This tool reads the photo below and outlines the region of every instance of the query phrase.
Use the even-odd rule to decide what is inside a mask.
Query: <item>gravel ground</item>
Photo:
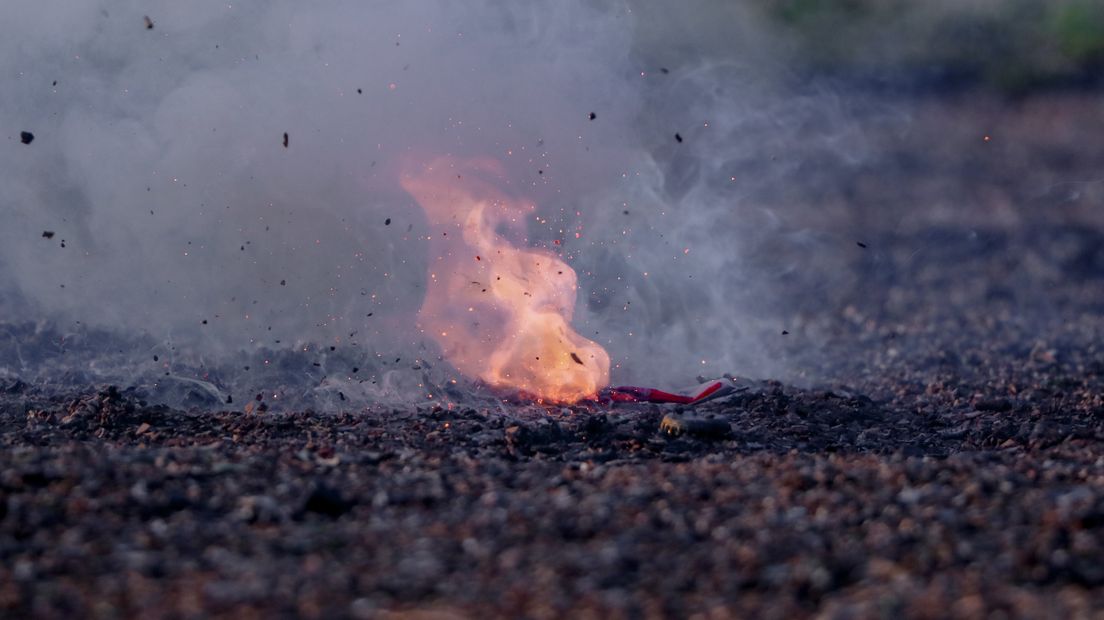
[[[1019,102],[933,101],[918,106],[909,150],[860,175],[882,175],[884,183],[853,182],[841,196],[825,195],[821,217],[832,219],[836,201],[891,205],[864,218],[851,288],[826,292],[817,312],[795,312],[776,354],[827,387],[796,387],[801,382],[752,382],[736,396],[688,412],[648,405],[486,411],[468,408],[276,413],[253,406],[212,414],[148,406],[127,387],[78,386],[66,394],[16,380],[0,383],[0,612],[15,617],[268,617],[447,618],[474,617],[1104,617],[1104,216],[1100,216],[1104,147],[1083,129],[1102,115],[1096,95],[1073,94]],[[721,419],[729,431],[671,436],[659,431],[665,416]],[[977,157],[973,126],[1000,126],[1005,147]],[[838,351],[827,368],[810,351],[814,346]],[[890,153],[899,135],[880,146]]]

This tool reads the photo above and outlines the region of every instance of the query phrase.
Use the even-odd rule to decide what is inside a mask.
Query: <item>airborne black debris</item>
[[[151,31],[154,27],[154,24],[152,20],[149,16],[144,16],[143,21],[146,29]]]
[[[789,334],[788,330],[782,330],[781,334],[783,335],[787,335]]]
[[[288,148],[289,144],[289,137],[287,132],[283,132],[283,146],[284,148]]]
[[[46,239],[50,239],[54,237],[55,233],[56,232],[50,231],[43,231],[42,236],[42,237]]]
[[[676,133],[675,136],[675,138],[678,143],[682,143],[683,141],[683,139],[680,133]]]
[[[28,145],[32,143],[35,137],[31,132],[23,131],[20,134],[22,144]]]
[[[582,360],[580,358],[575,352],[571,352],[570,355],[574,362],[575,362],[580,365],[584,364]]]
[[[391,218],[386,218],[385,221],[385,226],[386,226],[390,225],[391,221]]]
[[[589,115],[589,120],[593,120],[592,121],[596,119],[596,113],[592,112]]]
[[[286,286],[286,280],[281,280],[280,283],[281,286]]]
[[[868,247],[865,243],[861,242],[856,242],[857,246],[864,249]]]

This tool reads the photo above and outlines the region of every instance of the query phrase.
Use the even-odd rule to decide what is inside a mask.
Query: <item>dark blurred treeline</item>
[[[647,0],[633,3],[646,17],[640,44],[646,56],[658,51],[655,61],[673,64],[693,57],[695,48],[713,57],[751,58],[765,50],[788,71],[811,76],[823,76],[936,89],[987,86],[1012,94],[1057,87],[1098,87],[1104,84],[1104,0],[772,0],[745,2],[702,0],[668,4]],[[661,41],[659,33],[680,32],[673,40]]]

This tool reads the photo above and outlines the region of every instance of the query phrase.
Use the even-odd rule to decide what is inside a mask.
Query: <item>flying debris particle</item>
[[[682,143],[683,141],[683,139],[680,133],[676,133],[675,136],[675,138],[678,143]]]
[[[783,335],[787,335],[790,333],[786,330],[782,330],[781,334]]]
[[[42,231],[42,237],[46,239],[51,239],[55,236],[55,232],[46,230],[48,231]]]
[[[570,355],[574,362],[575,362],[580,365],[584,365],[583,361],[580,358],[575,352],[571,352]]]
[[[159,361],[159,357],[158,355],[154,355],[153,358],[154,362]]]
[[[589,115],[589,120],[593,121],[594,120],[596,119],[596,113],[592,112]]]
[[[25,131],[21,131],[20,136],[22,144],[28,145],[32,143],[35,138],[34,134],[30,132]]]
[[[357,91],[358,94],[362,94],[362,89],[360,88],[358,88]]]
[[[286,280],[281,280],[280,283],[281,286],[286,286]]]
[[[668,74],[670,73],[669,69],[665,67],[661,67],[660,70],[660,72],[664,74]]]
[[[289,137],[287,132],[283,132],[283,146],[284,148],[288,148],[289,144]]]
[[[338,394],[340,398],[341,401],[345,401],[346,399],[345,394],[344,396],[343,392],[339,391]]]
[[[201,321],[203,325],[207,325],[208,324],[208,320],[205,319]]]
[[[352,369],[352,373],[356,374],[359,370],[359,368],[357,367],[353,367]]]
[[[371,312],[366,314],[367,317],[372,317],[374,313]]]
[[[52,82],[52,86],[55,87],[57,86],[58,82],[59,81],[55,80]]]
[[[861,248],[865,249],[868,247],[865,243],[861,242],[856,242],[857,246]]]
[[[386,218],[385,221],[385,226],[389,226],[391,223],[391,218]]]
[[[154,23],[149,16],[144,16],[143,21],[146,29],[151,31],[154,27]]]

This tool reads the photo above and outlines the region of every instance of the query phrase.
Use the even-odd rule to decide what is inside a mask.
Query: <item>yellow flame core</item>
[[[401,183],[425,211],[432,230],[427,294],[418,315],[419,327],[439,343],[446,358],[461,372],[496,387],[515,389],[542,400],[568,403],[595,396],[609,381],[609,356],[601,346],[577,334],[570,325],[576,299],[577,279],[574,270],[553,253],[542,249],[514,247],[498,231],[523,232],[534,205],[508,198],[480,176],[500,174],[499,166],[490,160],[466,160],[443,157],[403,173]]]

